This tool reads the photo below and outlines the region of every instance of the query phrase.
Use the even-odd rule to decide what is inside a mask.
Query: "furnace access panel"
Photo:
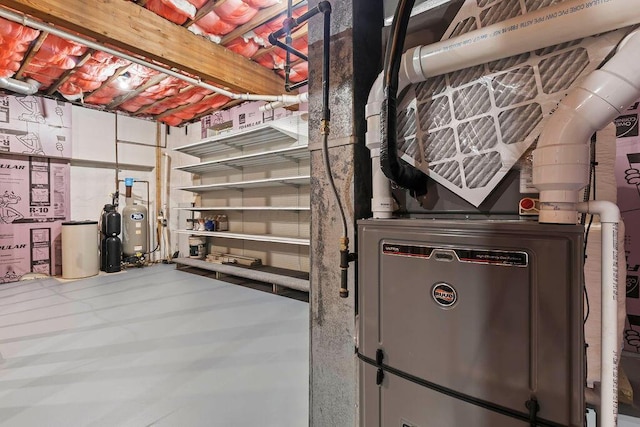
[[[525,221],[457,221],[409,220],[364,220],[359,223],[359,295],[360,424],[369,427],[439,427],[582,426],[584,422],[584,375],[582,263],[582,226],[543,225]]]

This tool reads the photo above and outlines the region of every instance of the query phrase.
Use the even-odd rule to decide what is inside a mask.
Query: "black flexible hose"
[[[381,168],[385,176],[400,187],[408,189],[417,197],[427,193],[427,175],[400,160],[397,155],[397,102],[398,78],[406,32],[411,13],[415,0],[400,0],[397,7],[391,29],[391,33],[385,54],[384,71],[384,98],[381,111],[381,139],[380,158]]]

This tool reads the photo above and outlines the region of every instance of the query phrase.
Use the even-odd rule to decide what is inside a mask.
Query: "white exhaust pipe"
[[[601,336],[601,385],[599,419],[598,426],[613,427],[617,426],[618,400],[618,381],[617,368],[619,359],[618,354],[617,307],[618,281],[618,229],[620,218],[620,211],[614,203],[605,201],[591,201],[577,204],[577,210],[581,212],[599,215],[602,229],[601,255],[602,259],[601,278],[601,301],[602,305],[601,318],[602,329]]]
[[[640,61],[636,60],[640,46],[640,31],[636,30],[622,41],[615,55],[600,69],[593,72],[561,102],[558,108],[548,121],[539,139],[533,158],[533,183],[540,191],[540,222],[575,224],[578,212],[594,213],[600,215],[602,228],[602,345],[600,425],[607,427],[617,425],[617,376],[618,354],[617,312],[617,265],[618,259],[617,236],[620,215],[616,204],[605,202],[578,203],[580,190],[588,185],[589,157],[589,139],[594,133],[607,125],[640,97]]]
[[[398,94],[411,83],[418,83],[431,77],[561,43],[574,40],[640,23],[640,10],[632,8],[627,0],[569,0],[453,38],[426,46],[418,46],[407,51],[403,56],[399,77]],[[382,74],[374,84],[370,93],[365,114],[368,125],[366,144],[371,151],[372,163],[379,163],[376,159],[380,145],[379,124],[382,100],[384,99]],[[392,212],[390,191],[388,180],[374,179],[372,206],[379,210],[374,212],[374,218],[390,217]],[[383,188],[376,187],[382,184]]]
[[[40,84],[32,80],[22,81],[15,79],[6,77],[8,78],[0,78],[0,89],[3,89],[23,95],[31,95],[37,92]]]
[[[600,69],[595,71],[585,79],[564,99],[545,125],[533,154],[533,183],[540,191],[541,210],[539,218],[540,222],[576,224],[577,212],[576,205],[579,200],[579,191],[588,185],[589,157],[589,148],[588,141],[593,134],[607,125],[640,97],[640,63],[637,59],[637,54],[640,50],[640,31],[634,31],[622,41],[616,54]]]

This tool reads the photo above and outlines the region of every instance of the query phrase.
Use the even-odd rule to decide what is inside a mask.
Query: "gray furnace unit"
[[[363,220],[359,222],[359,311],[358,346],[360,385],[360,425],[364,427],[481,427],[584,426],[585,349],[583,345],[583,227],[570,225],[549,225],[520,221],[462,221],[407,219],[403,220]]]

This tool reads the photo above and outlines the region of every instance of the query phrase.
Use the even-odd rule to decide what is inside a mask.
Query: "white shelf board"
[[[301,128],[299,116],[295,116],[259,125],[240,132],[229,133],[213,136],[194,143],[175,148],[174,150],[180,152],[198,157],[203,157],[243,148],[249,146],[259,144],[267,144],[277,142],[286,142],[290,143],[303,142],[306,144],[308,141],[307,125],[304,126],[304,134],[297,133],[289,127],[292,123],[297,124]]]
[[[227,211],[231,210],[236,211],[309,211],[311,207],[307,206],[303,207],[287,206],[221,206],[219,207],[178,207],[173,209],[188,211],[192,211],[196,212],[201,211]]]
[[[198,185],[194,186],[178,187],[177,189],[196,193],[228,189],[242,189],[266,187],[271,187],[281,185],[292,185],[297,186],[304,185],[308,185],[310,181],[310,175],[306,175],[304,176],[299,176],[276,178],[269,178],[256,180],[233,182],[212,184]]]
[[[173,169],[193,173],[201,174],[220,170],[237,169],[246,167],[266,165],[291,160],[296,161],[309,158],[308,145],[299,145],[291,147],[252,154],[233,157],[183,166],[176,167]]]
[[[219,232],[211,231],[178,230],[176,230],[177,233],[182,234],[186,234],[198,236],[214,237],[240,240],[257,241],[275,243],[279,243],[305,246],[309,246],[310,242],[309,239],[296,238],[270,235],[266,234],[251,234],[235,233],[224,231]]]

